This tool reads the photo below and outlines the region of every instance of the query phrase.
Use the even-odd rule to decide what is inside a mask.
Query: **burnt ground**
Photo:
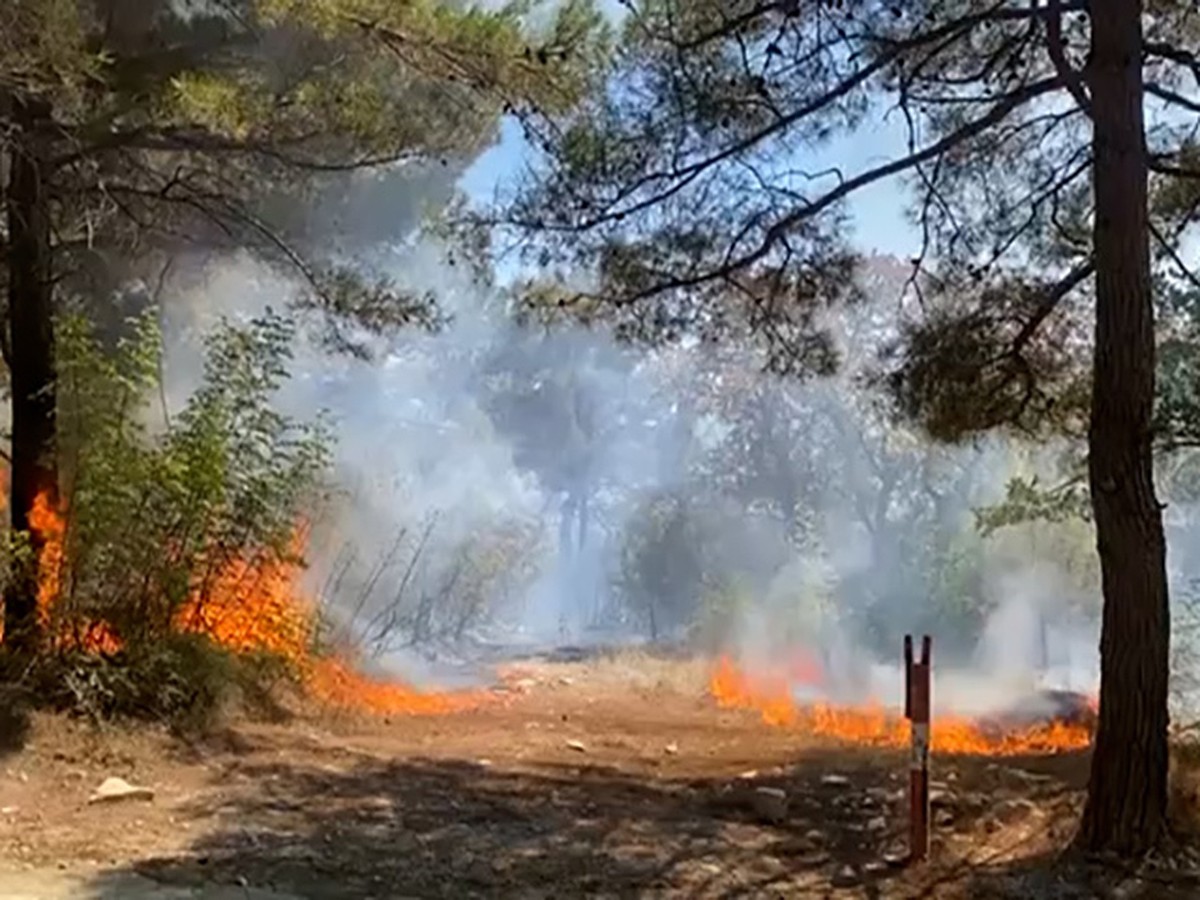
[[[898,753],[817,743],[796,732],[764,726],[753,713],[718,711],[703,694],[703,673],[696,665],[629,656],[603,661],[529,664],[509,681],[516,689],[481,710],[445,717],[364,721],[345,718],[237,725],[200,745],[185,746],[154,731],[97,731],[54,717],[35,717],[22,748],[0,744],[0,897],[158,898],[777,897],[915,898],[1200,897],[1200,861],[1179,850],[1168,865],[1132,874],[1071,865],[1059,859],[1078,813],[1087,760],[1082,754],[1023,759],[951,758],[934,760],[934,859],[921,867],[890,866],[885,859],[904,850],[906,758]],[[87,798],[111,774],[155,789],[153,800],[89,806]],[[763,802],[760,786],[785,790],[788,806],[780,818]]]

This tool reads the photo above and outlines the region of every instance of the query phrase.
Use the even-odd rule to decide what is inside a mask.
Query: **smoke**
[[[848,701],[901,701],[900,638],[905,633],[934,635],[937,702],[972,712],[997,709],[1040,684],[1090,692],[1096,685],[1097,596],[1050,545],[1005,546],[975,533],[972,510],[1000,499],[1012,474],[1038,468],[1018,446],[1000,438],[956,448],[935,447],[893,420],[856,378],[858,366],[885,337],[904,267],[872,260],[873,302],[835,322],[851,359],[843,376],[813,383],[782,382],[761,372],[751,351],[715,356],[706,348],[685,346],[651,354],[619,345],[603,328],[561,327],[548,332],[516,324],[502,291],[474,281],[466,266],[448,264],[446,248],[418,232],[422,211],[449,201],[460,173],[437,167],[354,180],[305,213],[296,228],[313,241],[413,289],[433,291],[452,322],[439,334],[402,334],[369,363],[336,356],[312,342],[301,342],[280,407],[301,419],[329,409],[337,431],[336,501],[318,527],[309,582],[342,633],[368,648],[381,668],[410,678],[445,682],[469,662],[514,646],[696,637],[763,666],[810,654],[824,673],[819,684],[797,683],[796,693]],[[301,285],[247,256],[180,260],[164,292],[166,403],[176,411],[198,383],[202,360],[197,337],[221,315],[243,318],[287,303]],[[959,607],[979,601],[975,619]]]
[[[555,641],[579,637],[604,602],[607,565],[625,512],[617,497],[665,487],[681,476],[675,470],[678,436],[669,432],[671,398],[656,397],[657,386],[641,358],[599,332],[568,326],[547,334],[516,325],[500,292],[475,282],[466,266],[449,264],[445,247],[416,233],[421,211],[450,199],[453,178],[439,167],[423,175],[407,170],[355,180],[288,228],[417,292],[432,291],[452,323],[438,334],[408,333],[382,347],[373,363],[335,355],[310,340],[300,341],[278,406],[282,412],[306,420],[328,409],[337,435],[334,505],[317,527],[309,582],[347,638],[368,644],[380,665],[413,678],[430,675],[420,652],[437,643],[460,643],[485,622],[493,628],[492,640]],[[270,307],[283,309],[304,285],[247,255],[177,258],[161,299],[165,344],[164,397],[172,416],[199,384],[203,366],[201,338],[222,316],[242,322]]]

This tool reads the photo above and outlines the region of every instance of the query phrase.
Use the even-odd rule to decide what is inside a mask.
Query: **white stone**
[[[151,788],[133,785],[120,777],[110,777],[105,779],[89,799],[89,804],[138,800],[145,801],[153,800],[155,794]]]

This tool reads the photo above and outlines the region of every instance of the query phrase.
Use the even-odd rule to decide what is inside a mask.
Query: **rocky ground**
[[[903,850],[906,764],[902,754],[816,743],[801,734],[765,726],[751,713],[718,711],[703,693],[703,671],[694,664],[628,656],[599,662],[531,663],[509,677],[510,691],[478,711],[445,717],[366,722],[342,718],[238,725],[199,745],[185,746],[155,731],[96,731],[58,717],[41,717],[0,756],[0,897],[159,900],[178,898],[698,897],[987,898],[991,897],[1200,897],[1200,860],[1182,849],[1162,864],[1132,872],[1086,868],[1058,860],[1078,810],[1087,761],[1079,755],[1032,759],[935,759],[933,859],[919,868],[891,864]]]

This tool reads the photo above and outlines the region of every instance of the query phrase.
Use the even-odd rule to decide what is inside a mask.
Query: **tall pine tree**
[[[728,0],[634,0],[607,87],[585,106],[530,130],[546,154],[537,178],[515,197],[504,220],[529,234],[544,264],[586,267],[597,275],[595,290],[572,297],[590,317],[603,308],[626,334],[655,341],[689,331],[720,336],[733,327],[762,334],[775,371],[810,375],[828,363],[830,347],[819,321],[823,307],[855,299],[844,201],[885,178],[904,177],[915,193],[913,212],[924,240],[911,285],[924,302],[906,328],[890,383],[900,404],[940,439],[954,440],[992,428],[1086,432],[1090,483],[1104,591],[1100,716],[1080,843],[1089,850],[1142,851],[1160,839],[1166,823],[1168,611],[1162,520],[1151,473],[1155,384],[1154,277],[1184,266],[1178,248],[1200,206],[1200,166],[1189,129],[1200,102],[1200,13],[1180,0],[851,0],[824,2]],[[894,158],[856,171],[806,168],[811,152],[838,136],[864,132],[883,115],[901,123],[908,142]]]

